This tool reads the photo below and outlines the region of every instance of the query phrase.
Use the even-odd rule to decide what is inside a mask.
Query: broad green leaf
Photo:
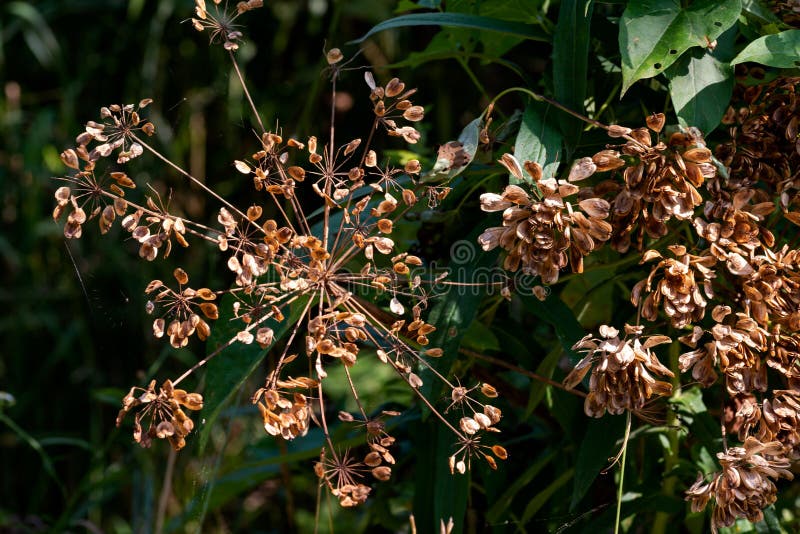
[[[693,126],[699,128],[706,136],[718,126],[726,110],[732,94],[734,85],[733,70],[730,65],[717,59],[709,49],[695,48],[670,67],[667,72],[671,97],[680,125],[684,127]]]
[[[562,135],[554,124],[557,116],[564,117],[557,110],[548,104],[534,101],[530,101],[527,106],[523,115],[519,131],[514,146],[514,155],[521,164],[527,160],[539,163],[542,167],[544,177],[550,177],[555,176],[558,166],[558,159],[562,144]],[[512,175],[509,182],[514,184],[519,181]]]
[[[577,113],[584,113],[584,101],[586,97],[590,30],[593,7],[593,0],[562,0],[553,41],[553,79],[555,100]],[[584,125],[580,119],[561,114],[558,121],[570,152],[578,142]]]
[[[587,430],[585,434],[577,456],[575,478],[570,510],[574,510],[580,502],[595,479],[604,468],[608,467],[610,458],[616,453],[617,440],[623,436],[625,429],[625,417],[607,415],[603,418],[590,420],[587,424]]]
[[[800,30],[792,29],[777,34],[764,36],[748,44],[732,61],[731,65],[747,62],[754,62],[777,68],[795,68],[800,67]]]
[[[677,0],[633,0],[627,6],[620,21],[619,40],[623,80],[622,95],[638,80],[655,76],[671,65],[688,49],[695,46],[706,47],[736,22],[741,11],[741,0],[701,0],[684,7]]]
[[[681,390],[680,395],[674,395],[668,400],[680,417],[680,421],[688,426],[692,436],[696,438],[703,443],[712,443],[720,438],[720,430],[719,423],[708,412],[708,410],[704,403],[701,389],[697,387],[690,388]]]
[[[462,342],[465,346],[477,351],[499,351],[500,347],[499,340],[489,327],[477,320],[474,320],[464,335]]]
[[[534,26],[517,22],[507,21],[462,13],[422,13],[402,15],[377,24],[364,35],[357,39],[349,42],[348,44],[358,44],[375,34],[390,29],[414,26],[434,26],[459,27],[490,31],[505,35],[515,36],[520,38],[548,42],[549,38],[545,32]]]
[[[702,390],[696,387],[685,389],[681,389],[679,394],[675,394],[668,401],[683,413],[695,415],[703,413],[707,413],[708,410],[703,400]]]
[[[479,2],[479,14],[482,16],[504,20],[509,20],[527,23],[536,23],[542,16],[542,0],[492,0],[491,2]],[[474,9],[474,2],[468,2],[467,5]],[[451,10],[453,2],[448,2],[448,10]]]
[[[268,351],[255,343],[248,345],[235,342],[209,361],[206,372],[206,385],[204,391],[204,407],[201,415],[203,422],[198,438],[198,445],[200,452],[205,448],[216,421],[224,405],[234,396],[245,381],[261,364]],[[220,303],[220,317],[213,326],[207,345],[209,354],[228,343],[229,340],[235,337],[241,323],[232,319],[232,311],[233,297],[226,295]],[[284,312],[285,318],[280,323],[271,319],[264,321],[263,325],[272,328],[274,332],[273,346],[279,340],[297,323],[308,302],[307,297],[301,297],[289,306],[289,313]]]
[[[581,357],[572,350],[572,345],[584,336],[584,329],[578,322],[571,309],[557,295],[551,295],[543,303],[531,294],[524,295],[520,294],[520,298],[525,310],[553,327],[562,349],[568,355],[571,362],[576,363]],[[575,425],[582,425],[585,419],[582,413],[576,417],[578,403],[582,404],[576,396],[570,393],[550,387],[543,387],[548,406],[557,418],[558,423],[571,434],[574,430]],[[537,370],[542,369],[546,365],[543,361]],[[543,370],[540,374],[548,376]],[[532,395],[530,399],[535,400]]]
[[[400,0],[400,1],[394,11],[398,13],[422,9],[438,9],[441,2],[441,0],[422,0],[415,2],[412,0]]]
[[[763,510],[764,519],[754,524],[755,530],[760,534],[780,534],[783,532],[774,504]]]
[[[58,40],[41,12],[29,2],[10,2],[6,8],[9,13],[24,21],[24,29],[22,33],[28,47],[43,67],[52,67],[56,62],[60,53],[60,46]]]
[[[419,532],[438,532],[441,518],[453,517],[456,526],[452,534],[459,534],[464,531],[465,519],[471,474],[470,470],[463,475],[450,473],[448,459],[455,451],[453,433],[437,419],[431,419],[418,425],[413,433],[413,444],[416,458],[415,477],[416,481],[413,500],[413,508]],[[472,458],[474,462],[481,461],[477,458]]]

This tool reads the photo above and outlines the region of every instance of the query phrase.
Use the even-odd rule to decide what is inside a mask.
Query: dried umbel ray
[[[398,249],[391,233],[423,199],[440,198],[445,192],[420,183],[421,164],[411,159],[396,169],[372,149],[373,137],[382,131],[413,144],[421,137],[413,124],[423,119],[424,109],[410,101],[415,92],[396,77],[383,86],[366,73],[367,93],[375,114],[365,142],[358,138],[339,144],[331,106],[331,127],[322,141],[313,136],[302,141],[263,129],[257,138],[262,148],[249,156],[232,158],[234,167],[254,190],[250,206],[236,206],[158,152],[147,140],[156,128],[140,116],[150,99],[135,105],[114,105],[102,108],[100,122],[90,122],[76,140],[77,146],[62,152],[62,162],[74,172],[60,179],[67,183],[56,191],[55,220],[67,213],[64,236],[79,239],[86,224],[95,218],[105,234],[116,220],[139,247],[139,256],[147,262],[171,256],[174,243],[185,248],[198,241],[209,243],[224,258],[234,286],[220,289],[190,285],[190,275],[178,266],[168,278],[151,281],[145,289],[155,337],[168,339],[173,348],[185,347],[193,335],[205,341],[221,312],[233,316],[239,331],[222,346],[174,380],[167,380],[157,393],[154,382],[140,393],[136,387],[125,397],[117,424],[130,412],[135,412],[135,440],[149,447],[153,437],[169,439],[175,449],[181,449],[194,425],[180,407],[198,411],[203,405],[202,395],[175,388],[211,358],[225,358],[224,349],[236,343],[273,347],[277,338],[274,325],[294,319],[287,329],[286,343],[264,383],[251,398],[260,411],[266,433],[289,440],[306,435],[311,424],[321,425],[327,440],[315,472],[344,507],[361,504],[370,492],[369,477],[381,481],[389,479],[394,459],[389,450],[395,442],[383,420],[397,412],[373,415],[361,400],[350,370],[361,358],[390,367],[454,434],[453,469],[463,473],[473,457],[485,459],[493,469],[507,454],[500,445],[483,445],[484,434],[496,432],[502,411],[489,403],[498,393],[489,385],[467,389],[440,373],[428,360],[442,356],[442,349],[430,346],[430,336],[438,329],[424,318],[432,296],[420,258]],[[108,160],[115,156],[118,167],[147,152],[205,191],[219,206],[215,223],[207,224],[185,218],[155,193],[136,201],[125,190],[138,192],[136,181]],[[339,419],[365,429],[364,454],[340,451],[330,438],[323,400],[328,368],[342,365],[349,389],[358,407],[357,414],[341,413]],[[212,43],[222,43],[239,74],[234,54],[243,36],[233,23],[240,14],[260,6],[261,1],[240,2],[231,13],[197,0],[194,28],[210,32]],[[420,368],[450,389],[457,418],[452,420],[421,394]],[[327,53],[333,103],[344,56],[336,48]],[[308,363],[306,376],[288,376],[287,365],[301,357]],[[239,78],[258,124],[263,125],[240,74]],[[231,309],[221,310],[219,302],[225,294],[234,301]],[[150,426],[143,432],[140,420],[151,416]]]

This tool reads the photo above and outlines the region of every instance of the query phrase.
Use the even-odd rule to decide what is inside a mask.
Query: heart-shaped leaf
[[[695,46],[707,47],[737,21],[742,9],[741,0],[699,0],[686,7],[676,0],[633,0],[627,6],[620,21],[619,41],[623,79],[622,95],[638,80],[655,76],[671,65],[688,49]]]
[[[670,94],[680,125],[684,127],[693,126],[699,128],[706,135],[716,128],[725,112],[731,97],[734,83],[733,70],[727,62],[733,54],[732,47],[735,36],[732,30],[720,37],[720,43],[713,53],[710,49],[695,48],[683,56],[667,70],[666,76],[669,80]]]
[[[733,59],[731,65],[747,62],[754,62],[777,68],[793,68],[800,67],[800,30],[793,29],[776,34],[764,36],[752,42]]]

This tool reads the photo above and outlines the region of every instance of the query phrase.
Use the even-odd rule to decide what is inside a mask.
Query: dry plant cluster
[[[723,119],[730,140],[716,147],[716,161],[700,132],[693,128],[664,135],[664,114],[650,115],[646,127],[603,126],[611,138],[620,140],[594,155],[575,161],[566,180],[543,178],[540,165],[505,154],[500,161],[518,180],[531,184],[530,191],[511,184],[501,194],[485,193],[481,198],[483,211],[502,211],[503,226],[488,229],[478,240],[486,251],[500,245],[506,252],[504,268],[539,275],[546,284],[557,281],[560,270],[569,264],[573,272],[583,272],[583,258],[606,243],[621,254],[631,249],[641,253],[641,263],[652,265],[648,276],[630,288],[631,303],[637,308],[637,325],[624,325],[624,336],[613,326],[601,325],[598,336],[587,334],[572,349],[586,353],[563,382],[568,389],[575,388],[591,370],[584,410],[591,417],[632,412],[646,419],[646,408],[654,397],[672,395],[676,372],[691,373],[691,381],[708,388],[722,380],[727,396],[721,422],[724,449],[717,454],[722,471],[701,476],[686,494],[695,512],[713,501],[712,530],[732,525],[738,517],[759,522],[763,509],[776,501],[776,479],[794,477],[789,468],[800,459],[798,425],[800,394],[800,250],[789,245],[799,223],[800,115],[796,78],[780,78],[766,85],[739,87],[735,102]],[[675,339],[690,349],[680,355],[675,372],[662,364],[650,349]],[[592,186],[578,187],[575,183],[598,175]],[[771,229],[779,225],[786,234],[777,237]],[[729,436],[743,445],[727,446]]]
[[[424,183],[421,163],[412,159],[393,166],[373,148],[374,136],[383,133],[413,144],[421,138],[414,125],[425,117],[423,107],[410,101],[417,93],[396,78],[380,86],[368,72],[366,91],[375,116],[363,139],[337,141],[332,106],[329,132],[301,141],[264,128],[234,57],[242,34],[234,23],[239,15],[262,5],[260,1],[241,2],[231,11],[197,0],[193,26],[227,51],[252,109],[261,149],[250,155],[236,155],[232,164],[253,191],[251,205],[237,207],[161,154],[148,140],[156,128],[142,116],[149,101],[101,108],[99,122],[90,121],[61,159],[72,172],[56,192],[55,220],[66,216],[64,236],[76,240],[93,219],[106,234],[118,218],[125,235],[139,244],[139,257],[150,262],[174,254],[173,246],[204,246],[224,256],[234,285],[219,290],[190,284],[190,275],[178,266],[170,279],[152,281],[146,288],[154,335],[177,348],[209,338],[213,321],[224,315],[239,324],[237,333],[179,377],[130,389],[116,423],[133,412],[134,439],[144,447],[161,437],[180,450],[195,425],[185,411],[202,409],[203,397],[177,387],[236,342],[280,350],[261,387],[251,395],[268,434],[289,440],[306,435],[312,423],[321,426],[327,440],[314,471],[344,507],[364,503],[371,490],[369,476],[383,482],[391,477],[394,441],[385,421],[397,412],[372,413],[361,401],[350,370],[362,358],[374,358],[391,368],[454,436],[450,471],[464,473],[476,457],[494,467],[507,451],[485,439],[501,420],[501,411],[491,403],[498,391],[486,383],[465,387],[430,363],[444,352],[429,342],[438,325],[427,323],[431,281],[412,273],[424,260],[399,249],[391,232],[418,204],[440,201],[449,190]],[[643,415],[656,397],[668,397],[679,386],[678,370],[706,388],[722,381],[728,398],[722,415],[723,449],[717,453],[721,471],[700,476],[686,494],[695,511],[714,501],[712,529],[730,525],[741,516],[755,522],[776,498],[776,480],[793,477],[790,468],[800,457],[800,290],[800,250],[790,247],[790,236],[774,234],[778,224],[800,223],[800,153],[797,79],[779,79],[770,84],[741,89],[725,120],[730,139],[712,151],[696,128],[666,133],[664,114],[652,114],[643,127],[604,126],[611,141],[602,151],[574,162],[565,180],[544,176],[540,165],[506,152],[498,161],[520,184],[480,196],[484,212],[502,212],[502,225],[487,228],[477,241],[484,250],[502,248],[504,269],[540,277],[543,284],[555,284],[566,267],[581,274],[586,257],[606,245],[617,252],[639,254],[651,272],[629,290],[637,315],[636,325],[606,326],[576,342],[574,349],[585,354],[563,383],[572,390],[589,375],[585,411],[590,417],[627,413]],[[214,223],[191,221],[152,189],[139,200],[131,198],[141,189],[123,169],[127,162],[147,152],[203,190],[220,205]],[[364,430],[365,438],[361,451],[343,450],[331,440],[324,393],[329,368],[341,364],[358,413],[339,412],[339,420]],[[442,408],[421,393],[420,368],[450,389],[449,407]],[[678,340],[687,347],[674,371],[660,362],[653,348]],[[338,48],[327,52],[332,94],[346,63]],[[480,139],[490,146],[487,121]]]
[[[420,183],[421,164],[412,158],[396,168],[372,148],[374,137],[382,132],[413,144],[421,137],[414,124],[424,119],[424,108],[411,102],[416,92],[396,78],[381,86],[366,72],[367,94],[375,116],[363,139],[337,141],[333,104],[328,133],[301,141],[265,129],[254,104],[249,102],[261,132],[256,133],[262,149],[231,163],[253,191],[250,206],[235,206],[157,151],[148,140],[156,128],[141,116],[149,100],[133,105],[112,105],[101,109],[99,122],[89,121],[73,147],[61,153],[62,162],[73,171],[56,192],[55,220],[66,214],[64,236],[79,239],[86,224],[95,219],[104,234],[118,218],[125,233],[139,244],[139,256],[149,262],[172,255],[174,242],[182,248],[202,243],[223,256],[234,280],[230,289],[191,286],[189,274],[177,266],[168,280],[152,280],[147,287],[147,313],[153,315],[153,334],[176,348],[186,347],[193,335],[203,342],[211,336],[211,322],[225,314],[239,325],[237,333],[182,375],[157,387],[154,380],[147,388],[133,387],[125,397],[116,424],[134,412],[134,441],[147,448],[155,438],[166,439],[179,451],[195,425],[182,409],[197,410],[203,408],[203,396],[176,388],[212,358],[221,357],[233,343],[256,344],[265,350],[277,344],[275,329],[282,324],[289,331],[275,364],[251,399],[261,413],[266,433],[288,440],[306,435],[312,422],[322,428],[327,440],[314,471],[344,507],[364,503],[371,490],[369,478],[388,481],[395,460],[391,451],[395,439],[388,431],[386,419],[399,413],[386,411],[374,415],[362,402],[350,371],[360,358],[372,358],[390,367],[452,432],[456,446],[449,460],[451,472],[465,473],[476,456],[496,469],[496,460],[507,457],[503,446],[484,443],[485,434],[496,432],[502,411],[489,403],[498,393],[486,382],[469,388],[440,373],[429,361],[443,355],[442,349],[429,345],[436,326],[425,321],[431,281],[411,272],[423,260],[399,249],[391,236],[395,225],[420,203],[438,202],[449,190]],[[153,189],[137,202],[128,193],[138,190],[134,179],[118,168],[147,151],[216,200],[220,205],[215,225],[186,219]],[[364,431],[365,441],[361,451],[343,450],[331,440],[324,401],[327,369],[341,364],[358,413],[339,412],[338,419]],[[232,12],[197,0],[193,26],[227,50],[238,74],[235,52],[242,35],[233,22],[243,13],[261,6],[261,1],[240,2]],[[443,411],[421,393],[420,368],[445,384],[451,393],[448,406]],[[336,48],[327,51],[333,103],[344,63],[342,53]],[[223,297],[230,298],[230,309],[221,311]],[[307,366],[289,365],[302,355]],[[240,74],[239,79],[249,100],[248,88]]]

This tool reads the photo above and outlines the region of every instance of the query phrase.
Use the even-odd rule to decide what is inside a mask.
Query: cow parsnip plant
[[[158,127],[143,117],[150,101],[105,107],[60,157],[70,170],[55,193],[55,213],[67,239],[78,239],[95,220],[104,234],[118,221],[145,261],[180,259],[180,246],[216,253],[233,281],[229,288],[198,287],[178,265],[146,287],[154,334],[180,349],[194,337],[206,342],[207,354],[178,377],[143,382],[125,395],[117,425],[133,412],[133,440],[146,447],[163,437],[177,450],[187,446],[197,423],[188,412],[206,413],[198,442],[201,456],[223,407],[267,358],[266,377],[250,398],[268,435],[294,442],[321,428],[313,466],[316,482],[344,507],[366,504],[364,517],[388,526],[378,507],[400,502],[412,529],[477,532],[512,524],[520,530],[645,532],[792,531],[798,529],[794,476],[800,457],[800,304],[797,226],[800,222],[798,75],[800,42],[795,3],[628,1],[618,5],[581,1],[402,2],[397,8],[412,11],[380,23],[359,40],[364,56],[331,47],[326,53],[331,105],[316,136],[293,138],[261,116],[235,57],[245,45],[239,16],[262,6],[255,0],[234,5],[197,1],[192,25],[230,56],[233,76],[253,113],[258,152],[230,155],[231,167],[250,190],[245,205],[233,201],[173,162],[149,140]],[[358,62],[375,56],[375,40],[390,30],[422,25],[438,27],[428,45],[392,67],[450,64],[473,86],[476,112],[458,124],[459,138],[434,148],[422,129],[425,95],[452,87],[409,89],[396,77],[381,83]],[[150,191],[137,201],[129,191],[146,189],[124,167],[144,154],[153,156],[219,204],[210,222],[182,215],[179,192]],[[364,76],[363,99],[373,111],[362,138],[340,140],[337,135],[337,84],[342,76]],[[355,370],[388,368],[420,407],[366,405],[360,392],[373,377]],[[191,498],[173,522],[195,525],[193,505],[208,508],[210,500]],[[406,486],[396,463],[416,456],[417,481]],[[228,487],[224,475],[210,483],[240,496],[267,477]],[[382,153],[378,144],[383,133],[409,145],[402,151]],[[346,392],[354,409],[332,408],[328,400],[337,387]],[[533,51],[553,61],[526,71]],[[197,393],[177,387],[205,372]],[[445,260],[447,278],[426,266]],[[469,245],[466,262],[455,246]],[[387,482],[389,497],[374,482]]]

